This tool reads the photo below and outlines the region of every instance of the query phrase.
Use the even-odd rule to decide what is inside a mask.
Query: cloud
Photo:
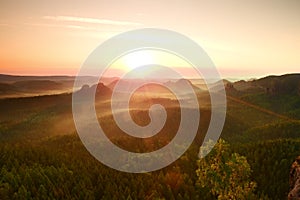
[[[69,16],[45,16],[42,18],[46,19],[58,21],[68,22],[72,22],[89,23],[98,24],[111,25],[128,26],[139,26],[143,24],[139,23],[126,21],[120,21],[104,19],[92,18],[79,17]]]
[[[92,30],[91,28],[83,26],[71,25],[62,25],[56,24],[40,23],[22,23],[22,25],[33,26],[38,26],[51,27],[55,27],[55,28],[57,27],[64,28],[77,29]]]
[[[13,25],[5,23],[0,23],[0,26],[9,27],[13,27]]]

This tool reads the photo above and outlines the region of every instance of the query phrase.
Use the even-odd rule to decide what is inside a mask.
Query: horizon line
[[[16,74],[4,73],[0,73],[0,75],[8,76],[25,77],[66,77],[73,78],[77,77],[77,75],[59,74],[49,74],[45,75],[39,74]],[[221,79],[225,80],[229,79],[236,80],[248,80],[259,79],[271,76],[282,76],[286,75],[299,74],[300,76],[300,72],[287,72],[289,73],[285,73],[275,74],[277,73],[271,74],[263,75],[255,77],[247,77],[249,78],[241,77],[225,77]],[[122,78],[119,76],[103,76],[103,78]],[[205,79],[203,78],[187,77],[183,77],[183,78],[188,79]],[[79,76],[81,77],[93,77],[97,78],[97,76],[91,75],[90,75]],[[171,77],[166,77],[166,79],[169,78]],[[212,79],[214,78],[209,78]]]

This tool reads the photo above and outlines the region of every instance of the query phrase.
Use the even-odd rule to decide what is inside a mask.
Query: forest
[[[264,93],[237,93],[231,88],[228,92],[226,120],[221,138],[210,153],[203,159],[199,159],[199,154],[205,150],[205,144],[200,148],[209,121],[210,111],[205,108],[201,110],[201,124],[194,142],[186,152],[178,160],[167,167],[157,171],[147,173],[133,174],[117,171],[102,164],[97,160],[86,150],[77,134],[72,117],[71,94],[62,94],[20,98],[0,99],[0,199],[147,199],[286,199],[289,189],[289,172],[291,165],[300,152],[300,123],[297,112],[290,112],[295,108],[300,108],[295,95],[286,99],[286,94],[280,95],[277,99],[284,99],[288,102],[279,108],[273,105],[281,106],[275,101],[268,102]],[[112,122],[113,119],[109,113],[99,117],[100,124],[114,133],[108,137],[118,145],[138,152],[151,149],[151,141],[138,141],[125,137],[118,137],[118,130]],[[168,140],[173,137],[172,133],[176,128],[178,109],[171,105],[167,110],[168,115],[173,116],[162,131],[163,138],[159,140],[163,144]],[[135,110],[132,117],[139,123],[145,123],[148,119],[144,111]],[[106,107],[105,101],[100,99],[97,105],[99,109]],[[156,98],[152,102],[156,100],[169,105],[175,103]],[[257,105],[264,109],[259,109],[252,105]],[[274,116],[273,111],[280,114]],[[268,108],[271,112],[263,110]]]

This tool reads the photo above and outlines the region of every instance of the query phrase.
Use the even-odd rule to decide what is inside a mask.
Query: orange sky
[[[300,1],[294,0],[247,0],[243,1],[235,0],[219,1],[215,0],[207,1],[197,0],[185,1],[181,0],[151,1],[130,0],[118,1],[113,0],[107,1],[82,1],[72,0],[62,1],[58,0],[40,1],[34,0],[20,1],[12,0],[0,2],[0,73],[14,74],[47,75],[61,74],[75,75],[83,62],[94,48],[106,39],[116,34],[133,29],[149,27],[170,29],[188,36],[202,46],[214,62],[223,77],[249,78],[254,77],[259,77],[269,74],[279,74],[299,72],[300,60]]]

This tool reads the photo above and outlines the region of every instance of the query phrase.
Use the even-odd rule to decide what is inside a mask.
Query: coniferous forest
[[[251,82],[252,89],[241,91],[235,83],[226,87],[227,97],[227,108],[226,119],[221,138],[210,153],[204,159],[199,159],[199,155],[209,143],[205,144],[200,149],[209,120],[210,112],[208,107],[201,108],[200,128],[194,142],[180,159],[163,169],[148,173],[134,174],[117,171],[102,164],[93,157],[84,147],[76,132],[72,116],[72,94],[67,94],[12,98],[4,98],[0,100],[0,199],[151,199],[286,199],[290,188],[289,181],[289,173],[291,165],[300,152],[300,120],[299,113],[300,105],[298,85],[291,86],[291,81],[296,79],[292,76],[283,76],[274,88],[275,93],[270,94],[267,90],[255,90],[256,84],[264,85],[267,80],[257,80]],[[110,97],[109,91],[100,87],[96,107],[99,112],[99,123],[112,134],[107,136],[117,145],[123,148],[138,152],[149,151],[153,146],[153,141],[137,140],[123,136],[119,137],[120,131],[115,126],[111,113],[102,114],[104,109],[109,109],[105,100]],[[178,108],[174,106],[168,106],[167,113],[171,120],[166,122],[166,126],[162,131],[159,143],[163,145],[176,129],[178,121]],[[133,109],[133,119],[139,124],[148,123],[147,111]],[[174,100],[158,98],[148,101],[139,99],[139,103],[143,102],[145,106],[156,101],[166,105],[174,105]],[[295,88],[287,93],[285,87],[291,87]]]

